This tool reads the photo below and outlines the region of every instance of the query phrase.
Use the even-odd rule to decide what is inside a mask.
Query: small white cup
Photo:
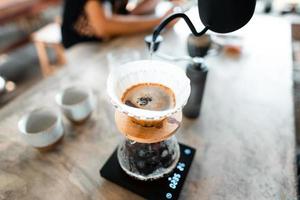
[[[58,112],[51,110],[47,108],[39,108],[23,116],[20,120],[18,124],[19,130],[21,135],[25,141],[34,147],[39,148],[43,148],[48,147],[54,144],[63,137],[64,131],[63,125],[62,123],[61,116]]]
[[[80,87],[76,86],[78,87],[69,87],[63,90],[56,95],[56,102],[60,107],[67,118],[73,122],[78,123],[80,123],[84,121],[89,118],[95,107],[96,101],[95,96],[92,90],[89,89],[84,87]]]

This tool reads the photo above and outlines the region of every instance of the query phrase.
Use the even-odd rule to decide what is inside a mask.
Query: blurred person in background
[[[62,35],[63,45],[67,48],[81,42],[106,40],[116,36],[132,34],[141,32],[150,31],[162,21],[167,16],[173,12],[173,8],[169,9],[163,16],[147,15],[153,13],[160,0],[141,0],[133,9],[129,9],[130,5],[128,0],[65,0],[62,28]],[[178,6],[178,1],[175,2]]]

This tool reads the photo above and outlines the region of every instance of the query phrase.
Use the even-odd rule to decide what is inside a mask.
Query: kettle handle
[[[172,14],[166,18],[154,29],[153,36],[153,42],[155,42],[157,38],[160,34],[160,33],[168,23],[169,23],[176,18],[183,18],[186,23],[190,29],[193,34],[198,37],[204,34],[210,28],[206,26],[202,31],[198,32],[197,31],[193,24],[187,15],[183,13],[175,13],[173,14]]]

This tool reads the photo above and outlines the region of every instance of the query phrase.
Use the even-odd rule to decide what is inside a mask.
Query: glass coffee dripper
[[[175,168],[180,156],[180,152],[178,143],[174,134],[178,129],[182,120],[182,114],[181,110],[186,103],[190,93],[190,81],[186,76],[184,71],[178,67],[172,64],[166,62],[153,60],[142,60],[127,63],[117,68],[110,73],[107,83],[107,91],[111,101],[115,108],[115,118],[116,124],[119,130],[125,137],[118,148],[118,160],[121,167],[127,174],[137,179],[144,181],[158,179],[169,173]],[[168,109],[159,111],[149,110],[129,106],[122,102],[122,98],[125,92],[130,88],[140,84],[158,84],[168,88],[173,92],[175,101],[174,106]],[[151,94],[146,95],[151,96]]]

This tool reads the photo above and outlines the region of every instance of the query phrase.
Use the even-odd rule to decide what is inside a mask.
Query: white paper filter
[[[126,114],[132,117],[143,120],[158,120],[164,118],[173,114],[181,110],[186,103],[190,94],[190,81],[183,70],[175,65],[166,62],[153,60],[141,60],[127,63],[117,68],[113,71],[110,74],[107,81],[107,91],[110,98],[111,102],[117,110]],[[171,109],[162,111],[152,111],[135,108],[126,105],[121,102],[122,96],[127,89],[134,85],[140,84],[142,83],[158,83],[170,88],[174,92],[176,103],[175,107]]]

